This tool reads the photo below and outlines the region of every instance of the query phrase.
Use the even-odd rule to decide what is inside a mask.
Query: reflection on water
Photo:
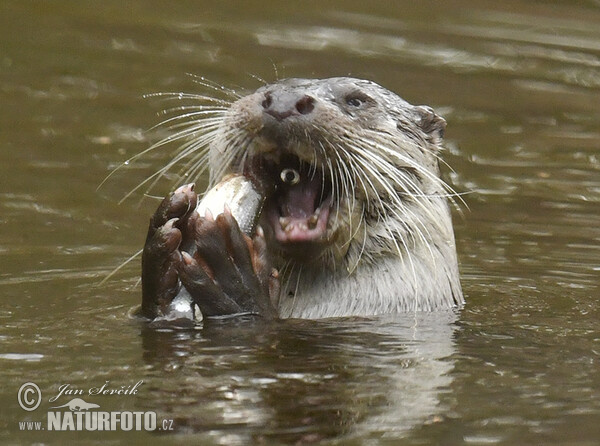
[[[595,444],[600,436],[599,262],[600,254],[600,12],[597,2],[433,2],[245,2],[234,7],[222,2],[105,1],[94,5],[68,0],[32,4],[7,0],[0,3],[0,258],[0,341],[2,441],[12,443],[70,441],[131,443],[176,441],[227,444],[277,443],[410,444]],[[148,330],[127,318],[128,309],[140,302],[139,263],[131,262],[100,287],[101,279],[140,248],[155,200],[140,193],[119,205],[119,199],[168,161],[170,147],[123,167],[95,191],[112,170],[162,136],[148,130],[165,116],[154,116],[165,104],[141,96],[156,92],[205,92],[185,74],[193,73],[240,91],[255,89],[262,81],[291,76],[324,77],[347,75],[370,78],[415,103],[430,104],[448,120],[445,175],[469,205],[454,216],[466,306],[459,314],[402,315],[376,319],[308,322],[290,321],[273,327],[248,324],[177,331]],[[18,432],[18,420],[40,420],[50,404],[43,402],[40,412],[25,413],[17,406],[16,391],[27,380],[35,381],[48,397],[64,382],[79,387],[145,382],[135,400],[103,397],[90,401],[110,410],[152,409],[177,420],[175,435],[118,434],[101,438],[96,433],[44,435]],[[180,179],[171,175],[152,192],[163,196]]]
[[[440,405],[439,393],[450,386],[454,349],[453,333],[456,314],[442,312],[433,314],[417,314],[398,317],[346,320],[326,322],[287,320],[273,326],[249,321],[237,325],[217,323],[196,331],[176,331],[142,328],[143,357],[152,374],[162,375],[163,382],[153,390],[146,403],[164,416],[175,420],[178,431],[198,433],[199,438],[223,444],[254,444],[275,439],[292,443],[334,438],[343,441],[382,435],[389,439],[400,438],[412,427],[441,421],[447,408]]]

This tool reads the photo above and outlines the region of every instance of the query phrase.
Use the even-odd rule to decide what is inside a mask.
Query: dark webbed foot
[[[145,317],[152,318],[166,314],[168,306],[179,291],[180,285],[178,274],[178,268],[182,261],[181,253],[179,249],[182,239],[182,232],[177,228],[187,225],[187,220],[196,207],[197,199],[193,184],[188,184],[180,187],[164,199],[151,219],[147,237],[142,256],[142,313]]]
[[[192,217],[187,227],[193,234],[185,234],[185,238],[194,240],[193,248],[187,252],[183,251],[179,272],[180,279],[206,318],[242,314],[254,314],[271,319],[277,316],[271,300],[278,291],[277,273],[272,270],[267,258],[266,245],[263,232],[259,228],[253,240],[244,235],[230,212],[227,210],[214,219],[209,213],[206,217]]]

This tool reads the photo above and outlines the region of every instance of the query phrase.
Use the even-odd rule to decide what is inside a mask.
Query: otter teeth
[[[297,221],[293,222],[291,217],[287,217],[279,216],[279,223],[281,227],[284,231],[289,232],[296,228],[297,228],[303,231],[313,230],[316,228],[319,218],[321,212],[321,208],[317,208],[313,214],[304,221]]]
[[[280,225],[283,230],[286,230],[291,222],[291,218],[289,217],[280,217],[279,220]]]

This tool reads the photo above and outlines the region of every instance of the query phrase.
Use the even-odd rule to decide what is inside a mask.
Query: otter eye
[[[361,99],[357,97],[350,97],[346,99],[346,103],[349,105],[353,107],[360,107],[363,103],[364,101]]]
[[[359,108],[371,103],[374,103],[373,99],[362,92],[362,91],[357,90],[350,92],[346,95],[344,99],[346,103],[349,107],[355,108]]]
[[[288,168],[281,170],[281,172],[280,177],[282,181],[283,182],[289,185],[296,185],[300,180],[300,175],[298,171],[294,169]]]

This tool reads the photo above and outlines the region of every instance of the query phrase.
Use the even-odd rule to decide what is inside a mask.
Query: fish
[[[267,195],[265,187],[259,182],[243,175],[228,175],[212,188],[208,190],[198,204],[196,210],[201,217],[205,217],[207,209],[215,217],[223,212],[226,206],[229,208],[233,216],[236,220],[242,232],[248,236],[252,236],[255,230]]]
[[[208,210],[215,217],[223,212],[228,207],[243,233],[251,237],[256,229],[267,194],[267,189],[264,184],[241,174],[233,174],[225,177],[213,187],[206,192],[204,196],[199,202],[195,210],[201,217],[205,217]],[[180,292],[169,305],[169,309],[164,317],[159,317],[154,320],[175,320],[186,321],[201,320],[201,315],[195,313],[192,297],[186,292]]]

